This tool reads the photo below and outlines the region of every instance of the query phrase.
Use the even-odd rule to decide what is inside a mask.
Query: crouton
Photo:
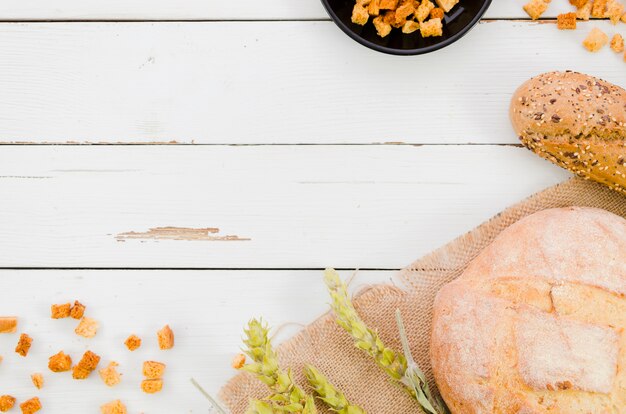
[[[423,37],[433,37],[442,36],[443,32],[442,31],[442,24],[441,19],[431,19],[426,22],[420,24],[420,32]]]
[[[93,338],[96,334],[99,327],[99,323],[95,320],[91,318],[87,317],[83,317],[80,321],[78,326],[76,327],[75,332],[77,335],[82,336],[86,338]]]
[[[379,4],[379,8],[382,10],[395,10],[398,6],[398,4],[399,0],[380,0]]]
[[[606,17],[608,17],[613,25],[615,25],[619,22],[621,18],[624,13],[624,5],[620,1],[616,0],[611,0],[608,4],[606,13]]]
[[[21,404],[19,404],[23,414],[32,414],[37,412],[37,411],[41,410],[42,406],[40,401],[38,397],[34,397],[30,399]]]
[[[43,387],[44,383],[44,379],[42,374],[40,373],[36,373],[31,375],[31,380],[33,384],[37,389],[41,389]]]
[[[125,342],[124,342],[126,346],[130,351],[134,351],[140,347],[142,342],[141,338],[133,334],[128,337]]]
[[[626,23],[626,13],[624,13],[621,18],[620,20],[624,23]]]
[[[15,317],[0,317],[0,332],[1,334],[8,333],[15,333],[17,329],[17,318]]]
[[[57,319],[68,318],[70,315],[71,308],[71,304],[70,303],[66,303],[64,304],[55,304],[51,305],[51,318],[53,319]]]
[[[148,394],[152,394],[157,393],[161,391],[163,386],[163,380],[161,379],[146,379],[141,382],[141,388],[144,392]]]
[[[70,316],[74,319],[79,319],[83,318],[85,312],[86,306],[79,302],[80,301],[75,301],[74,304],[71,309]]]
[[[436,2],[440,8],[442,8],[446,13],[450,11],[459,1],[460,0],[436,0]]]
[[[62,351],[50,357],[48,365],[49,369],[53,372],[65,372],[71,370],[72,361],[71,356],[67,355]]]
[[[9,395],[3,395],[1,396],[0,397],[0,412],[6,412],[10,410],[14,407],[16,400],[15,398]]]
[[[618,53],[620,53],[624,51],[624,41],[623,37],[619,34],[615,34],[612,39],[610,43],[610,46],[612,50]]]
[[[415,10],[413,5],[412,2],[405,2],[404,4],[399,7],[395,10],[395,14],[396,24],[401,24],[403,27],[406,22],[408,17],[409,16],[414,13]]]
[[[593,0],[589,0],[584,6],[578,9],[577,8],[576,15],[577,19],[587,21],[589,20],[591,16],[591,12],[593,4]]]
[[[583,42],[584,47],[591,52],[596,52],[603,48],[608,42],[608,36],[601,30],[597,28],[593,28],[586,38]]]
[[[166,350],[170,349],[174,347],[174,334],[169,325],[165,325],[162,329],[157,332],[157,337],[160,350]]]
[[[246,356],[243,354],[237,354],[233,359],[231,363],[231,367],[235,369],[242,369],[246,362]]]
[[[100,358],[101,357],[90,351],[86,351],[82,358],[79,362],[73,369],[72,375],[74,379],[81,380],[86,379],[97,367],[100,361]]]
[[[543,13],[547,10],[549,4],[541,0],[532,0],[522,7],[532,19],[535,20],[539,19]]]
[[[574,6],[578,9],[582,8],[588,2],[593,0],[569,0],[570,4]]]
[[[591,11],[591,16],[595,18],[604,18],[607,7],[608,0],[594,0],[593,3]]]
[[[99,374],[104,383],[109,387],[113,387],[121,382],[121,374],[117,371],[118,363],[112,360],[107,367],[99,370]]]
[[[442,8],[435,8],[430,11],[430,18],[438,18],[442,20],[443,20],[444,16],[445,16],[444,11]]]
[[[367,9],[363,6],[359,4],[355,4],[352,14],[351,21],[356,24],[361,25],[365,25],[369,19],[369,14]]]
[[[379,16],[374,19],[373,18],[373,23],[376,29],[379,36],[384,38],[385,37],[390,33],[392,29],[391,25],[385,22],[383,16]]]
[[[371,1],[368,6],[368,12],[370,16],[378,16],[380,13],[380,0],[371,0]]]
[[[145,361],[143,364],[143,375],[148,379],[158,379],[162,377],[166,367],[166,365],[162,363],[154,361]]]
[[[119,400],[115,400],[101,406],[101,414],[127,414],[127,410],[124,404]]]
[[[577,25],[576,13],[573,12],[569,13],[559,14],[557,17],[557,28],[560,30],[575,30]]]
[[[28,335],[24,333],[23,332],[20,336],[18,343],[15,349],[15,352],[24,357],[26,357],[31,347],[33,339]]]
[[[423,0],[419,6],[416,10],[414,14],[415,19],[420,23],[424,22],[428,17],[430,13],[435,7],[433,3],[429,0]]]

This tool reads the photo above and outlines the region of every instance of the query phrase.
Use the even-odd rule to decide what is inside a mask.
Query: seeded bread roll
[[[597,78],[574,72],[550,72],[538,76],[524,83],[515,93],[510,106],[510,115],[513,126],[521,141],[525,146],[544,158],[586,179],[592,179],[626,194],[626,90]]]
[[[626,220],[603,210],[586,208],[562,208],[542,211],[519,221],[508,228],[470,264],[461,277],[443,287],[435,299],[431,351],[432,366],[439,390],[453,414],[626,414]]]

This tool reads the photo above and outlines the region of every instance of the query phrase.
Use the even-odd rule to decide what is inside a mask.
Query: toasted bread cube
[[[426,22],[420,24],[420,32],[423,37],[437,37],[443,35],[442,28],[442,24],[441,19],[431,19]]]
[[[82,358],[79,362],[73,369],[72,375],[74,379],[81,380],[86,379],[97,367],[100,361],[100,358],[101,357],[90,351],[86,351]]]
[[[431,17],[429,18],[438,18],[442,20],[443,20],[444,16],[445,16],[444,11],[442,8],[436,8],[432,9],[429,16]]]
[[[9,395],[3,395],[1,396],[0,397],[0,412],[6,412],[10,410],[14,407],[16,400],[15,398]]]
[[[370,16],[378,16],[380,13],[380,0],[371,0],[371,1],[368,6],[368,12]]]
[[[575,30],[577,25],[576,13],[573,12],[569,13],[559,14],[557,17],[557,28],[560,30]]]
[[[584,6],[578,9],[577,8],[576,15],[577,19],[587,21],[589,20],[591,16],[591,12],[593,4],[593,0],[589,0]]]
[[[244,367],[246,362],[246,355],[244,354],[237,354],[233,359],[231,363],[231,367],[235,369],[240,369]]]
[[[382,10],[395,10],[398,6],[398,4],[399,0],[380,0],[379,7]]]
[[[596,52],[603,48],[608,42],[608,36],[601,30],[597,28],[593,28],[586,38],[583,42],[584,47],[591,52]]]
[[[570,4],[574,6],[578,9],[582,8],[588,1],[593,1],[591,0],[569,0]]]
[[[115,400],[101,406],[101,414],[127,414],[127,410],[124,404],[119,400]]]
[[[19,404],[23,414],[32,414],[37,412],[37,411],[41,410],[42,406],[40,401],[38,397],[34,397],[30,399],[21,404]]]
[[[433,3],[429,0],[423,0],[419,6],[416,10],[414,14],[415,19],[420,23],[424,22],[428,17],[430,13],[435,7]]]
[[[131,351],[134,351],[140,347],[142,342],[141,338],[133,334],[128,337],[125,342],[126,347]]]
[[[72,361],[71,356],[67,355],[62,351],[50,357],[48,365],[49,369],[53,372],[65,372],[71,370]]]
[[[166,366],[165,364],[155,361],[145,361],[143,364],[143,375],[148,379],[158,379],[162,377],[164,373]]]
[[[620,20],[624,23],[626,23],[626,13],[624,13],[621,18]]]
[[[402,24],[397,22],[396,16],[396,12],[391,10],[387,10],[382,14],[383,20],[386,23],[392,26],[393,27],[398,28],[402,26]]]
[[[0,317],[0,332],[1,334],[6,333],[15,333],[17,329],[17,318],[15,317]]]
[[[591,16],[595,18],[601,18],[605,17],[605,13],[607,9],[608,0],[594,0],[593,3],[591,11]]]
[[[616,0],[609,1],[606,13],[606,17],[609,17],[612,24],[615,25],[619,22],[621,18],[624,13],[624,5],[620,1]]]
[[[405,24],[402,29],[402,32],[406,34],[414,33],[415,31],[419,30],[420,24],[417,22],[412,20],[408,20]]]
[[[161,350],[166,350],[170,349],[174,347],[174,334],[169,325],[165,325],[162,329],[157,332],[158,343]]]
[[[91,318],[87,317],[83,317],[80,321],[78,325],[75,330],[75,333],[80,336],[87,338],[93,338],[97,333],[99,327],[99,323],[95,320]]]
[[[522,7],[532,19],[535,20],[539,19],[543,13],[547,10],[549,4],[542,0],[529,0],[531,1]]]
[[[71,309],[70,316],[74,319],[79,319],[83,318],[85,312],[86,306],[79,302],[80,301],[75,301],[74,304]]]
[[[121,374],[117,371],[118,363],[112,360],[107,367],[99,370],[99,374],[104,383],[109,387],[113,387],[121,382]]]
[[[408,17],[409,16],[414,13],[415,10],[412,2],[406,2],[396,9],[395,13],[396,23],[398,24],[402,24],[403,27],[406,22]]]
[[[144,392],[148,394],[152,394],[157,393],[161,391],[163,386],[163,380],[161,379],[146,379],[141,382],[141,388]]]
[[[442,8],[446,13],[450,11],[459,1],[460,0],[436,0],[436,2],[440,8]]]
[[[615,34],[612,39],[610,43],[610,46],[612,50],[618,53],[620,53],[624,51],[624,41],[623,37],[619,34]]]
[[[54,319],[68,318],[70,315],[71,308],[71,304],[70,303],[67,303],[63,304],[55,304],[51,305],[51,318]]]
[[[384,22],[384,20],[383,16],[379,16],[373,19],[373,23],[376,29],[379,36],[384,38],[385,37],[391,32],[392,28],[390,24]]]
[[[43,387],[44,383],[44,379],[42,374],[40,373],[36,373],[31,375],[31,379],[33,384],[37,389],[41,389]]]
[[[28,335],[24,333],[23,332],[20,336],[18,343],[15,349],[15,352],[24,357],[26,357],[31,347],[33,339]]]
[[[365,25],[369,19],[369,14],[367,9],[363,6],[359,4],[355,4],[353,10],[351,19],[353,23],[360,25]]]

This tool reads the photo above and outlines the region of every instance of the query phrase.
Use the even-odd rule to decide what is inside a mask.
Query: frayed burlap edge
[[[577,178],[568,181],[547,189],[505,210],[473,230],[411,264],[400,272],[397,280],[405,286],[405,290],[389,286],[376,286],[358,295],[355,299],[355,304],[363,318],[370,326],[377,329],[388,346],[400,349],[394,315],[395,309],[401,309],[407,328],[414,355],[432,383],[432,375],[429,357],[429,345],[432,320],[432,304],[437,291],[445,284],[458,277],[470,262],[506,228],[520,219],[541,210],[560,207],[577,206],[601,208],[626,218],[626,198],[598,184]],[[304,364],[310,363],[316,366],[344,391],[351,401],[360,405],[370,414],[390,414],[419,412],[417,405],[396,386],[389,383],[386,377],[370,359],[354,347],[349,337],[334,322],[332,315],[326,313],[293,338],[283,343],[279,348],[281,366],[292,368],[297,383],[306,385],[301,371]],[[240,374],[228,382],[222,389],[219,396],[233,414],[244,414],[250,398],[261,398],[267,395],[267,389],[249,374]],[[320,403],[320,413],[327,413]]]

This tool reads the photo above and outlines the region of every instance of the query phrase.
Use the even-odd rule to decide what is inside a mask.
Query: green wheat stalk
[[[341,414],[366,414],[365,410],[358,406],[350,404],[345,395],[332,384],[328,380],[325,376],[320,373],[316,368],[311,365],[307,365],[305,368],[305,374],[309,383],[321,400],[327,404],[332,411]]]

